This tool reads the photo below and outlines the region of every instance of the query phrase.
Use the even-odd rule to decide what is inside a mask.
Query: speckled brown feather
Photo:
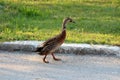
[[[46,41],[42,44],[43,49],[41,51],[41,55],[48,54],[53,52],[61,46],[61,43],[62,45],[66,37],[66,30],[63,30],[62,33]]]

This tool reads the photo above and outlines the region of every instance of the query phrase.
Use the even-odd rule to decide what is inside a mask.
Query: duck
[[[55,57],[54,52],[64,43],[66,36],[66,24],[70,22],[72,23],[76,23],[72,20],[74,19],[72,19],[68,17],[64,19],[62,25],[62,31],[57,35],[47,40],[40,45],[42,46],[37,47],[35,52],[38,52],[39,55],[44,55],[43,62],[48,63],[50,62],[46,60],[47,55],[50,54],[51,54],[54,60],[56,61],[60,61],[61,59]]]

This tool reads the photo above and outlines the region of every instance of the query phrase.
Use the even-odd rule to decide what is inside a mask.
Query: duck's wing
[[[58,38],[58,36],[56,36],[54,37],[49,39],[42,44],[43,46],[44,47],[48,45],[52,45],[53,43],[53,45],[57,42]]]
[[[58,42],[58,37],[56,36],[54,37],[50,39],[49,39],[42,44],[43,48],[41,51],[43,52],[40,52],[44,54],[45,53],[49,53],[50,51],[55,49],[58,43],[57,40]]]
[[[39,48],[38,46],[35,52],[41,52],[42,50],[42,53],[45,53],[49,51],[54,48],[55,44],[57,40],[57,38],[55,37],[52,38],[47,40],[48,41],[43,42],[41,46]]]

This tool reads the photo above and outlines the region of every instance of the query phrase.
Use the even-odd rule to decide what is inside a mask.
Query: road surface
[[[110,56],[102,56],[84,55],[84,56],[72,54],[56,54],[56,57],[58,57],[62,59],[62,61],[54,61],[50,55],[47,57],[47,61],[48,59],[50,63],[48,64],[43,63],[42,60],[43,56],[39,56],[38,54],[29,52],[14,52],[0,51],[0,80],[120,80],[120,57]]]

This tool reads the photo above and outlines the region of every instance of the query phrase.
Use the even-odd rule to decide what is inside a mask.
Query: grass
[[[120,45],[120,1],[118,0],[73,0],[75,1],[69,0],[0,0],[0,40],[1,42],[6,41],[25,40],[45,40],[60,33],[62,21],[64,17],[70,17],[74,19],[76,23],[77,24],[68,24],[67,27],[67,37],[66,42],[69,43],[81,43],[100,44]]]

